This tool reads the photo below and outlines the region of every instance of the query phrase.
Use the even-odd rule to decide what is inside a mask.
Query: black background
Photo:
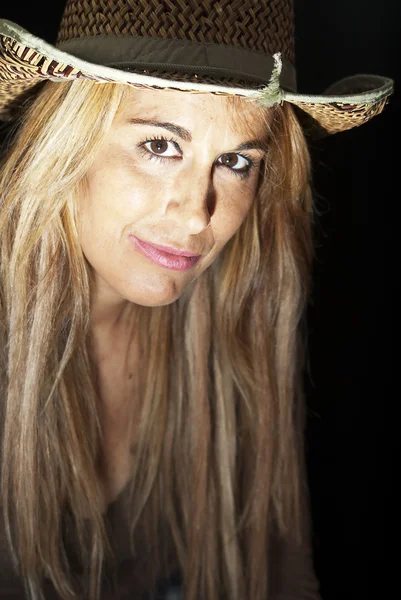
[[[305,93],[320,93],[337,79],[357,73],[375,73],[396,79],[396,91],[384,113],[362,127],[311,144],[314,167],[317,219],[315,231],[316,253],[311,301],[308,311],[309,335],[309,362],[306,384],[309,412],[307,435],[309,480],[311,490],[315,562],[324,600],[335,600],[361,597],[379,599],[391,596],[398,587],[398,520],[396,508],[395,481],[398,471],[395,467],[399,444],[398,415],[399,390],[396,384],[395,339],[399,324],[398,307],[399,269],[398,265],[399,191],[400,96],[398,91],[401,57],[401,0],[335,0],[295,0],[298,90]],[[19,2],[14,4],[1,0],[0,15],[21,25],[36,35],[54,43],[65,0],[54,0],[50,3]]]
[[[396,91],[384,113],[363,126],[331,137],[314,145],[316,204],[320,215],[316,229],[316,255],[312,301],[309,312],[310,373],[306,380],[309,406],[308,457],[315,535],[315,560],[324,600],[360,598],[384,599],[398,593],[398,531],[394,478],[399,474],[395,467],[399,447],[398,404],[399,393],[395,385],[395,336],[400,322],[396,309],[400,282],[397,222],[400,194],[398,189],[400,120],[401,0],[335,0],[296,0],[296,54],[299,90],[317,94],[339,78],[358,73],[376,73],[396,79]]]

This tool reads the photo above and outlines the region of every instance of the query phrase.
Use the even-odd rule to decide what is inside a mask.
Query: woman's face
[[[103,290],[116,301],[123,300],[146,306],[159,306],[174,302],[183,292],[215,259],[245,219],[257,190],[261,162],[265,154],[265,129],[255,109],[249,104],[245,104],[247,124],[252,134],[242,132],[240,117],[228,110],[226,98],[207,94],[195,94],[147,89],[131,91],[128,98],[122,105],[88,175],[87,193],[80,199],[79,210],[80,240],[84,254],[94,271],[97,290]],[[156,248],[150,244],[171,247],[182,255],[176,255]]]

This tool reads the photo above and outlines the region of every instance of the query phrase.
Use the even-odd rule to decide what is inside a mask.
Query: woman
[[[291,2],[260,2],[258,20],[252,26],[244,2],[182,3],[68,1],[56,49],[8,22],[0,22],[0,111],[16,121],[4,158],[0,178],[2,471],[1,592],[4,598],[153,598],[180,582],[182,597],[189,599],[319,599],[319,591],[312,564],[303,442],[304,412],[301,385],[303,360],[300,324],[307,297],[312,248],[311,237],[312,208],[309,155],[296,104],[329,134],[359,124],[382,110],[392,83],[375,76],[361,82],[369,91],[342,97],[348,109],[333,104],[338,96],[305,97],[293,91]]]

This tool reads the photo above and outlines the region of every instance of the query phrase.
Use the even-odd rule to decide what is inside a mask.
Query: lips
[[[169,247],[152,244],[139,239],[131,235],[130,238],[133,243],[136,250],[154,263],[169,269],[181,271],[189,269],[193,267],[197,263],[201,256],[190,253],[191,255],[186,254],[187,251]],[[165,251],[167,247],[169,251]]]
[[[143,244],[146,244],[162,251],[166,252],[166,253],[178,256],[195,257],[199,257],[201,256],[189,250],[185,250],[177,249],[176,247],[172,246],[166,246],[152,243],[143,241],[138,238],[136,238],[137,240]]]

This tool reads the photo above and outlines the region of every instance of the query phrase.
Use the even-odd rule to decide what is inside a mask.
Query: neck
[[[116,405],[124,399],[124,386],[128,386],[130,391],[138,372],[138,357],[136,328],[138,305],[118,298],[108,290],[97,288],[91,299],[90,352],[96,371],[96,376],[99,392],[105,403],[112,405],[114,410]]]
[[[135,331],[136,317],[138,306],[122,298],[105,286],[97,285],[92,294],[91,302],[90,325],[91,349],[92,355],[98,366],[105,363],[113,363],[115,359],[124,362],[131,353]]]
[[[90,322],[91,333],[98,336],[116,337],[128,329],[133,320],[137,306],[133,303],[123,298],[100,282],[96,282],[92,295],[91,301]]]

